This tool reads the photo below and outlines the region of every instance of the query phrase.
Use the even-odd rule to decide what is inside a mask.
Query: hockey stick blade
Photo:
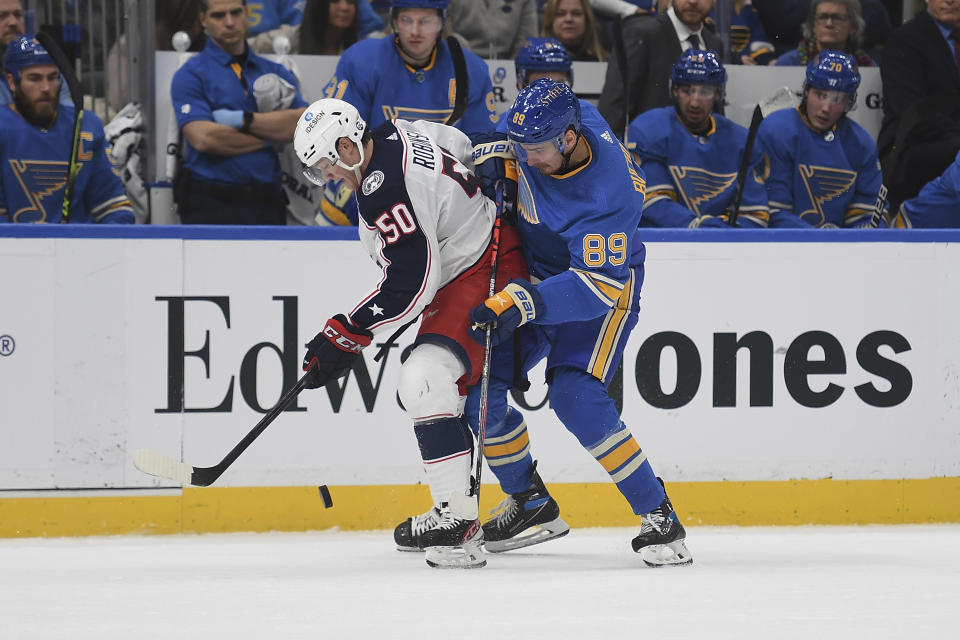
[[[194,468],[186,464],[152,451],[141,449],[134,453],[134,466],[144,473],[163,478],[172,480],[181,484],[192,484],[192,476]]]
[[[211,467],[194,467],[159,454],[144,450],[138,450],[135,454],[134,463],[137,468],[147,474],[171,479],[181,483],[204,487],[213,484],[272,422],[292,403],[306,386],[311,370],[304,374],[280,399],[277,403],[218,464]]]

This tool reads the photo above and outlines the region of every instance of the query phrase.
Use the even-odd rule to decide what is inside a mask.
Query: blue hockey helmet
[[[807,65],[804,87],[804,94],[808,87],[812,87],[851,94],[854,98],[861,82],[861,77],[855,59],[850,55],[836,50],[823,50],[812,60]]]
[[[3,61],[4,72],[11,73],[16,81],[20,81],[20,70],[26,67],[40,65],[55,65],[54,61],[48,52],[36,39],[34,35],[29,34],[18,37],[11,41],[7,48]]]
[[[573,81],[572,58],[562,43],[553,38],[532,37],[527,39],[515,58],[515,68],[517,77],[523,87],[527,85],[530,71],[557,71],[566,72],[571,85]]]
[[[701,85],[713,85],[718,87],[722,96],[727,80],[727,73],[721,61],[715,52],[711,51],[695,49],[689,49],[682,53],[673,66],[671,74],[671,88],[682,84]]]
[[[442,15],[447,9],[450,0],[392,0],[390,8],[394,11],[401,9],[413,8],[434,9],[440,11]]]
[[[519,159],[525,161],[525,153],[519,144],[535,144],[551,141],[559,152],[564,153],[563,136],[568,129],[572,128],[579,133],[581,126],[581,109],[579,100],[570,87],[547,78],[539,78],[520,91],[514,103],[507,113],[508,138],[513,142]]]

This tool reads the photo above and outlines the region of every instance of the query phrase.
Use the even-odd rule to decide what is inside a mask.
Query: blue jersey
[[[646,111],[630,122],[629,140],[636,145],[635,154],[647,177],[647,190],[642,224],[661,227],[698,227],[707,217],[724,217],[732,203],[736,188],[737,176],[747,137],[747,129],[718,114],[711,115],[711,128],[702,136],[690,133],[681,122],[673,105]],[[761,171],[762,155],[755,152],[745,184],[738,216],[738,224],[743,227],[767,227],[770,216]]]
[[[276,29],[282,25],[298,25],[302,20],[302,14],[305,4],[305,0],[256,0],[246,2],[249,30],[248,35],[253,36],[268,31]]]
[[[730,44],[735,63],[740,63],[740,56],[747,55],[759,64],[764,65],[775,57],[773,44],[769,42],[759,16],[751,1],[747,0],[739,12],[734,9],[731,15],[729,28]]]
[[[832,129],[822,134],[815,131],[801,114],[799,108],[776,111],[764,119],[758,131],[757,143],[769,164],[766,185],[771,214],[771,227],[816,227],[827,228],[868,226],[882,182],[877,146],[870,136],[860,125],[843,116]]]
[[[349,47],[341,56],[334,75],[324,89],[325,97],[342,99],[355,106],[370,128],[374,128],[386,121],[399,118],[411,121],[424,120],[442,123],[453,111],[456,94],[455,72],[448,45],[441,39],[424,69],[414,69],[400,57],[394,37],[388,36],[383,38],[362,40]],[[473,133],[493,130],[497,120],[496,103],[486,63],[471,52],[463,50],[469,79],[469,93],[466,109],[462,117],[454,126],[465,132]]]
[[[927,183],[917,196],[904,202],[900,210],[900,218],[894,225],[898,227],[938,228],[960,228],[960,152],[954,161],[942,175]]]
[[[291,72],[282,66],[247,50],[247,56],[238,76],[230,64],[235,60],[209,37],[203,51],[188,60],[174,75],[171,86],[172,105],[180,128],[193,121],[214,121],[213,110],[220,109],[258,111],[252,88],[261,75],[275,73],[298,88],[298,82]],[[183,165],[201,180],[231,184],[279,183],[281,176],[279,160],[273,145],[265,145],[256,151],[231,157],[200,153],[187,144]],[[298,89],[290,108],[307,107]]]
[[[631,268],[643,264],[645,250],[638,236],[638,227],[642,213],[645,185],[643,174],[628,152],[617,140],[608,127],[592,129],[584,125],[579,143],[588,145],[590,154],[586,164],[562,175],[543,175],[536,169],[526,165],[519,165],[518,226],[531,275],[541,281],[537,288],[543,298],[545,311],[533,321],[538,324],[555,324],[604,316],[617,303],[626,285],[632,281]]]
[[[0,191],[0,222],[18,222],[35,223],[60,221],[73,136],[74,112],[73,107],[61,106],[53,126],[48,129],[42,129],[29,124],[8,105],[0,108]],[[120,178],[114,173],[107,155],[103,124],[93,112],[84,111],[78,154],[79,165],[73,188],[69,222],[82,223],[134,223],[134,215]]]

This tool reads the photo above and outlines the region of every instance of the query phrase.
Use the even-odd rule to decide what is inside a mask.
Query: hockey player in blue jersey
[[[918,195],[903,202],[892,225],[897,228],[960,228],[960,153],[958,153],[954,161],[942,175],[927,183]]]
[[[79,143],[76,149],[78,166],[66,220],[62,213],[72,148],[75,113],[73,107],[58,103],[60,73],[49,53],[30,34],[11,40],[4,57],[5,81],[13,96],[13,103],[0,108],[0,222],[19,222],[134,223],[134,215],[120,179],[114,172],[107,156],[103,125],[93,112],[84,111]]]
[[[371,128],[395,118],[411,121],[422,120],[451,124],[468,133],[493,130],[496,122],[495,99],[486,63],[468,50],[463,50],[468,89],[468,96],[458,96],[455,61],[449,45],[442,37],[448,0],[393,0],[390,17],[395,34],[387,37],[362,40],[349,47],[341,56],[333,76],[324,88],[325,97],[341,99],[355,106]],[[338,193],[336,200],[344,203],[343,212],[355,208],[354,203],[344,198],[345,192],[341,184],[326,185],[327,192]],[[465,109],[456,122],[449,122],[459,98],[465,99]],[[333,221],[350,217],[347,213],[339,216],[335,207],[329,207],[324,216]]]
[[[882,182],[876,143],[862,127],[845,116],[853,106],[861,78],[853,57],[842,52],[825,49],[807,65],[802,102],[796,109],[778,111],[765,118],[758,131],[757,142],[769,165],[766,186],[771,213],[771,227],[817,228],[868,227]]]
[[[624,346],[637,318],[645,249],[638,236],[645,188],[644,174],[608,128],[596,129],[582,125],[578,99],[568,86],[543,78],[522,90],[508,113],[508,132],[517,156],[519,189],[516,217],[532,281],[516,279],[471,312],[472,334],[478,342],[484,341],[485,327],[491,325],[496,345],[509,340],[518,330],[525,371],[546,357],[550,405],[560,420],[606,471],[641,520],[640,531],[631,544],[649,565],[678,565],[693,562],[685,543],[685,532],[649,462],[620,416],[606,389],[622,357]],[[525,518],[524,513],[547,498],[508,497],[510,504],[499,521],[484,526],[485,539],[495,527],[509,532],[511,521]],[[498,478],[514,465],[527,467],[524,472],[531,474],[529,458],[500,466]],[[486,433],[485,443],[507,441],[516,434]],[[491,400],[507,391],[491,384]]]
[[[739,169],[748,131],[722,115],[713,113],[715,104],[723,100],[727,74],[722,63],[714,52],[690,49],[682,53],[672,70],[670,83],[675,105],[648,110],[636,117],[630,124],[629,137],[638,162],[646,174],[647,188],[641,225],[664,227],[706,227],[729,228],[728,217],[735,193]],[[755,152],[745,183],[737,220],[739,227],[765,228],[769,221],[769,210],[760,167],[762,155]]]
[[[544,77],[573,86],[572,58],[564,46],[557,39],[536,37],[527,39],[515,58],[515,67],[517,82],[517,89],[521,90],[537,79]],[[606,123],[595,106],[587,101],[580,99],[582,121],[589,126],[607,127]],[[496,131],[506,134],[507,130],[506,112],[499,117]]]
[[[324,88],[325,96],[344,100],[354,105],[372,128],[393,118],[445,122],[454,111],[458,91],[454,62],[449,45],[441,37],[448,0],[393,0],[390,18],[396,35],[377,39],[362,40],[349,47],[340,58],[334,76]],[[486,62],[465,49],[463,53],[468,78],[469,90],[463,115],[453,125],[465,132],[490,131],[496,124],[495,100]]]

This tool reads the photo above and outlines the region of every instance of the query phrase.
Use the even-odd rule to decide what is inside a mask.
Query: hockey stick
[[[475,466],[475,482],[474,493],[479,503],[482,470],[484,455],[484,442],[488,409],[489,384],[492,353],[492,324],[488,323],[485,328],[485,336],[484,357],[481,378],[481,390],[478,423],[478,435],[477,454]],[[504,186],[502,180],[497,183],[496,192],[496,215],[493,227],[491,241],[492,245],[491,264],[491,273],[489,285],[489,297],[493,297],[496,292],[496,282],[499,253],[500,233],[503,210],[504,192]]]
[[[167,144],[165,150],[165,167],[166,179],[172,183],[178,171],[181,159],[181,149],[183,144],[182,135],[176,117],[175,112],[171,104],[171,110],[167,125]],[[176,64],[176,70],[180,69],[191,56],[187,51],[192,44],[189,35],[183,31],[178,31],[172,37],[171,44],[177,53]]]
[[[614,25],[613,38],[614,52],[620,73],[624,94],[624,128],[622,136],[623,146],[629,150],[630,104],[630,75],[627,69],[627,59],[624,41],[623,28],[623,23],[628,16],[620,16],[616,21]]]
[[[446,41],[449,48],[455,74],[455,93],[453,110],[443,124],[452,126],[462,117],[466,109],[469,96],[469,79],[464,55],[460,43],[455,36],[447,36]]]
[[[36,34],[37,40],[49,53],[69,88],[75,111],[73,133],[69,160],[67,177],[61,211],[61,223],[69,223],[69,210],[73,194],[75,179],[79,168],[78,161],[79,143],[83,117],[83,99],[80,86],[73,67],[52,36],[42,31]]]
[[[874,206],[874,210],[871,216],[870,225],[871,228],[878,228],[879,223],[883,216],[883,210],[886,202],[888,191],[887,187],[885,185],[881,184]]]
[[[736,186],[728,220],[730,226],[735,226],[738,217],[755,141],[759,127],[765,117],[778,110],[794,106],[794,97],[788,88],[783,87],[757,104],[754,109],[746,141],[736,179]]]
[[[228,454],[217,464],[211,467],[195,467],[148,450],[136,450],[134,457],[134,465],[141,471],[148,474],[173,480],[185,485],[208,486],[214,483],[267,427],[293,402],[304,388],[312,371],[307,371],[295,385],[282,396],[278,402]]]

